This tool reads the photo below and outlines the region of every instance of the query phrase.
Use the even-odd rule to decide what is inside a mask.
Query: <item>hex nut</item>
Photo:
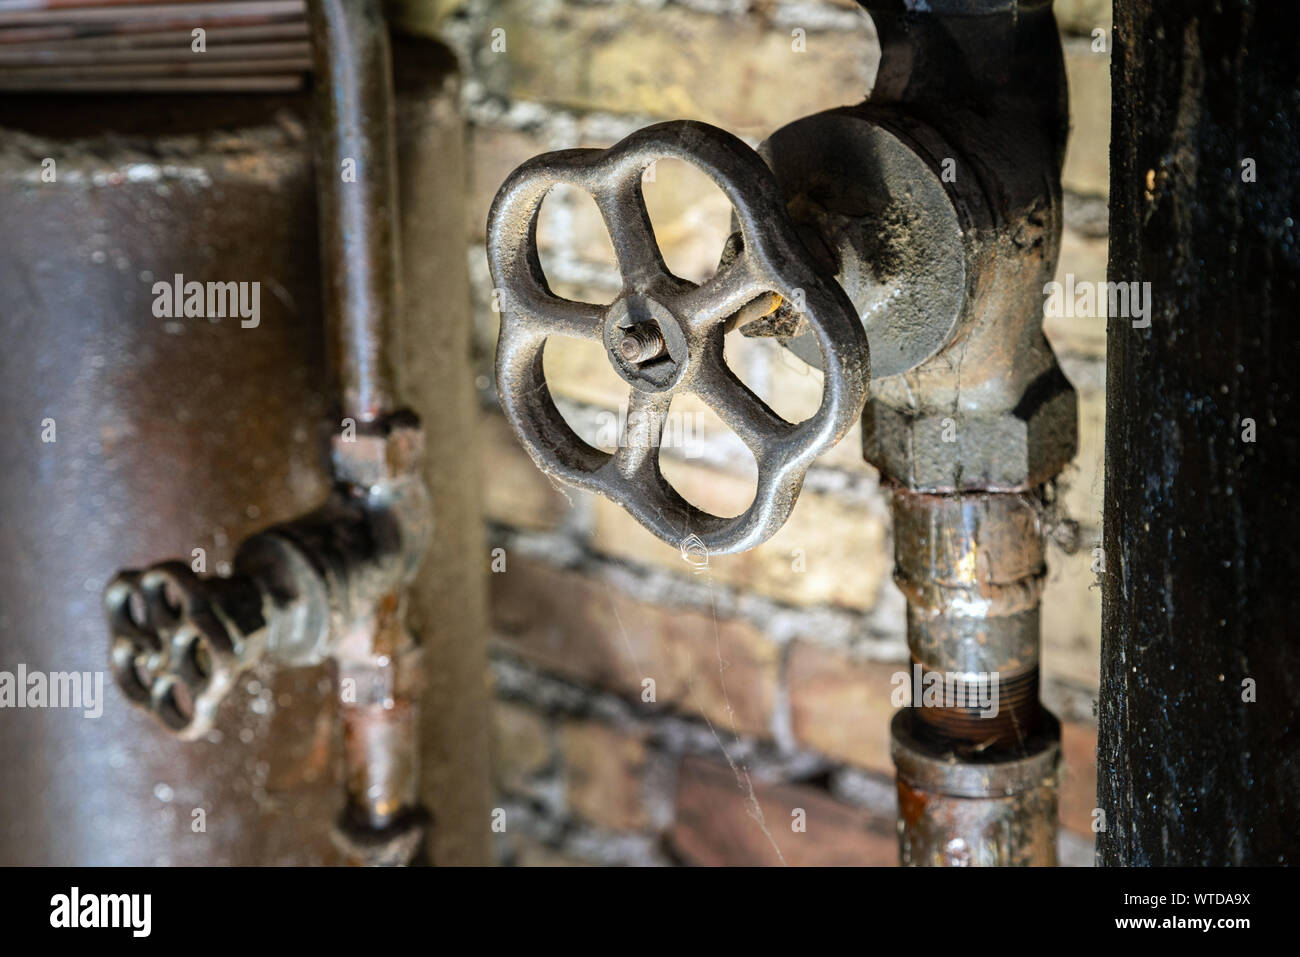
[[[998,414],[978,414],[960,410],[943,413],[923,413],[895,408],[875,399],[869,401],[863,416],[863,455],[886,478],[915,491],[1023,490],[1045,483],[1061,471],[1077,454],[1077,394],[1057,368],[1045,383],[1031,385],[1015,409]]]

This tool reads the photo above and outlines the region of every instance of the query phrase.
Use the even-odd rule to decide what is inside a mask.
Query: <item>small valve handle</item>
[[[244,577],[200,579],[186,564],[171,560],[142,569],[120,572],[105,589],[104,602],[112,638],[111,661],[115,680],[130,700],[154,713],[168,729],[183,739],[199,738],[211,728],[220,702],[241,673],[254,665],[264,649],[265,622],[261,594],[254,582]]]
[[[787,215],[784,197],[762,158],[734,135],[704,123],[677,120],[646,127],[607,149],[573,149],[538,156],[520,166],[499,189],[489,216],[487,238],[491,274],[500,299],[501,326],[496,359],[497,384],[504,414],[539,468],[550,476],[617,501],[655,535],[682,548],[725,554],[752,548],[773,535],[789,516],[810,463],[843,436],[863,411],[869,375],[868,345],[855,309],[839,285],[819,271]],[[778,415],[737,377],[724,360],[723,339],[737,313],[757,299],[774,296],[803,315],[820,348],[825,376],[820,409],[809,419],[794,425]],[[642,196],[642,171],[662,157],[686,161],[708,175],[732,203],[741,241],[712,278],[699,286],[672,275],[662,259]],[[660,473],[657,451],[670,403],[677,394],[696,394],[746,444],[758,463],[757,495],[746,511],[732,519],[709,514],[687,503]],[[558,298],[549,288],[540,263],[536,235],[539,210],[549,189],[563,182],[593,195],[611,237],[623,284],[619,298],[607,307]],[[556,335],[601,342],[613,367],[631,387],[627,432],[612,455],[587,444],[565,423],[548,390],[541,359],[546,339]]]
[[[200,577],[182,561],[168,561],[119,572],[105,588],[103,600],[111,636],[111,665],[114,678],[129,700],[150,711],[181,739],[201,738],[213,725],[220,703],[242,675],[263,661],[275,667],[309,667],[332,657],[351,665],[408,654],[392,615],[384,612],[397,590],[410,580],[426,546],[430,528],[426,489],[415,471],[421,438],[417,425],[403,416],[383,436],[365,435],[345,444],[347,459],[336,464],[336,473],[350,477],[324,504],[287,522],[264,529],[244,541],[235,553],[230,577]],[[361,497],[351,491],[363,487],[369,491]],[[384,673],[396,680],[396,668]]]

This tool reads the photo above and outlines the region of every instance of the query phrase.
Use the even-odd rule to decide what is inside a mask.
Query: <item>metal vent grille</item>
[[[163,4],[152,0],[0,0],[0,92],[156,93],[161,92],[286,92],[300,89],[311,66],[311,50],[303,0],[182,0]]]

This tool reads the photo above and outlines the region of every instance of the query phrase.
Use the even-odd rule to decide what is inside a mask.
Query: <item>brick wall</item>
[[[490,377],[496,325],[483,245],[485,215],[496,188],[515,165],[538,152],[581,145],[602,146],[659,119],[697,118],[732,130],[752,143],[799,115],[858,101],[872,83],[878,52],[871,23],[851,2],[474,0],[441,26],[464,59],[472,177],[467,256],[474,285],[492,595],[495,781],[505,825],[497,840],[501,862],[521,865],[595,863],[662,864],[895,863],[894,794],[888,748],[891,677],[905,662],[903,601],[890,581],[892,547],[888,513],[873,470],[861,461],[857,429],[814,467],[787,526],[759,549],[695,568],[606,500],[552,486],[531,464],[498,413]],[[1064,721],[1063,862],[1091,861],[1099,607],[1090,551],[1100,537],[1105,321],[1096,319],[1051,320],[1047,331],[1080,395],[1081,452],[1060,483],[1061,501],[1080,526],[1082,547],[1071,556],[1054,549],[1044,607],[1044,698]],[[1109,2],[1058,0],[1073,104],[1061,273],[1101,281],[1105,273],[1109,54],[1093,50],[1092,30],[1109,27]],[[660,163],[646,196],[667,261],[682,276],[704,278],[715,264],[729,222],[726,202],[693,171]],[[539,239],[552,285],[564,295],[609,302],[616,286],[612,257],[593,203],[557,189],[545,206]],[[752,460],[716,420],[692,407],[693,441],[663,451],[664,471],[692,502],[734,515],[753,492]],[[601,354],[575,346],[547,350],[551,389],[578,433],[596,437],[627,394]],[[759,341],[727,346],[743,377],[782,412],[812,411],[821,390],[816,377]]]

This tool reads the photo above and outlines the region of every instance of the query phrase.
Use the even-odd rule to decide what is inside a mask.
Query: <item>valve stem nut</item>
[[[641,363],[655,359],[665,354],[666,344],[660,331],[653,323],[645,322],[633,326],[626,330],[618,345],[618,350],[623,359],[630,363]]]

